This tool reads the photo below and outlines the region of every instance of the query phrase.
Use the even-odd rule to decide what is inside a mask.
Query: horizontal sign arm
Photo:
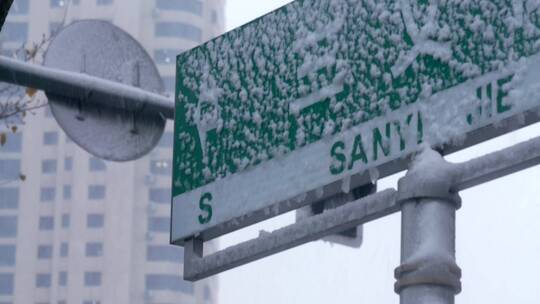
[[[8,82],[16,85],[25,86],[41,90],[56,95],[86,101],[91,94],[93,96],[92,100],[103,105],[123,109],[125,106],[125,102],[144,104],[150,109],[160,113],[167,119],[173,119],[174,115],[174,102],[168,98],[158,94],[150,92],[128,85],[107,80],[84,74],[49,68],[34,64],[27,63],[1,56],[0,57],[0,81]]]
[[[222,250],[204,257],[200,256],[202,252],[196,254],[188,251],[193,250],[193,246],[188,246],[192,242],[198,242],[193,240],[186,242],[185,251],[184,279],[192,281],[199,280],[271,255],[324,237],[351,227],[357,226],[401,210],[397,198],[397,191],[393,189],[387,189],[377,193],[315,216],[303,220],[259,237]],[[525,142],[462,163],[452,164],[453,184],[452,189],[457,192],[536,165],[540,163],[540,136]]]
[[[507,148],[461,163],[455,165],[455,179],[453,189],[458,192],[495,179],[526,169],[534,166],[540,164],[540,137],[536,137],[531,139]]]
[[[201,279],[218,273],[265,257],[318,239],[362,224],[396,212],[400,210],[396,202],[396,190],[388,189],[347,204],[342,207],[325,212],[319,215],[304,219],[296,223],[275,231],[218,252],[202,258],[186,253],[185,257],[191,257],[190,261],[185,261],[184,279],[193,281]],[[185,250],[189,250],[192,246],[185,246]]]

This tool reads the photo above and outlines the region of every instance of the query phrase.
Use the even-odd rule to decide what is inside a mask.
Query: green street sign
[[[406,168],[408,156],[418,150],[419,145],[443,146],[446,152],[455,151],[538,120],[535,110],[540,104],[540,1],[476,0],[465,1],[391,0],[298,0],[244,26],[177,56],[176,100],[171,241],[181,245],[186,238],[197,236],[208,239],[330,196]]]
[[[13,0],[5,0],[0,3],[0,31],[1,31],[4,24],[10,8],[13,2]]]

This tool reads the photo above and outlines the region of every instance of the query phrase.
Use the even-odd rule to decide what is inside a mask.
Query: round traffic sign
[[[52,112],[57,121],[70,138],[89,153],[104,159],[116,161],[127,161],[136,159],[144,155],[154,148],[164,131],[166,121],[162,114],[145,109],[145,104],[124,103],[122,108],[105,106],[95,102],[98,97],[94,96],[92,91],[84,92],[84,98],[71,98],[52,93],[46,92]],[[96,20],[86,20],[75,22],[61,30],[51,42],[45,55],[44,65],[63,70],[82,73],[112,81],[135,86],[148,91],[159,93],[164,91],[163,83],[153,61],[140,44],[127,33],[109,22]]]

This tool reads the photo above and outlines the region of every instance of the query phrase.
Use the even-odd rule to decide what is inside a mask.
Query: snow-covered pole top
[[[127,103],[132,103],[145,104],[148,109],[161,113],[166,119],[173,119],[174,115],[174,104],[173,100],[158,94],[128,85],[111,81],[88,75],[79,73],[65,71],[19,61],[2,56],[0,56],[0,80],[14,84],[24,86],[35,88],[57,96],[61,96],[84,101],[85,102],[94,102],[101,105],[122,109],[124,109]]]
[[[457,208],[461,206],[461,201],[458,195],[452,191],[452,187],[455,182],[455,177],[457,173],[455,170],[455,165],[446,161],[441,154],[432,149],[428,144],[424,144],[411,162],[406,176],[399,180],[399,189],[398,200],[402,203],[420,198],[427,198],[443,200],[455,203]]]

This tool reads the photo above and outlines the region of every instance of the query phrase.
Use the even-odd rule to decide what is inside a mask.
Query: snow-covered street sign
[[[10,8],[13,2],[13,0],[5,0],[0,3],[0,32],[4,24],[6,18],[8,14]]]
[[[536,109],[540,104],[540,1],[425,1],[401,0],[371,1],[341,0],[299,0],[177,57],[176,101],[171,242],[181,244],[189,237],[198,236],[205,240],[322,199],[404,169],[409,155],[423,143],[443,147],[446,152],[458,150],[538,120]]]

